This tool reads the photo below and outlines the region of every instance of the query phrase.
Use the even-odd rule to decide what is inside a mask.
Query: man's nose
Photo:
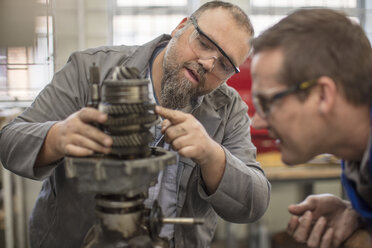
[[[268,124],[267,120],[263,118],[256,112],[253,117],[252,122],[253,129],[254,128],[258,130],[261,129],[266,129],[268,128]]]
[[[198,63],[200,63],[206,71],[211,72],[213,70],[215,63],[217,59],[217,57],[213,56],[209,58],[200,58],[198,59]]]

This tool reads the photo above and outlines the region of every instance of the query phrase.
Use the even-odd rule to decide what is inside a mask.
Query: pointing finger
[[[180,111],[174,110],[173,110],[159,106],[156,106],[155,108],[155,112],[165,119],[167,119],[173,124],[177,124],[186,120],[186,114]]]

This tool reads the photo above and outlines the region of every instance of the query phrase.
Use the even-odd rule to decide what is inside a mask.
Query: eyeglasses
[[[267,117],[271,110],[271,106],[272,106],[274,102],[290,94],[308,89],[309,88],[317,83],[317,80],[309,80],[311,81],[306,81],[299,84],[294,85],[290,87],[285,90],[279,92],[270,97],[266,97],[261,94],[253,94],[253,99],[252,99],[256,112],[263,118],[267,118]]]
[[[191,15],[190,19],[195,29],[195,31],[190,35],[189,40],[189,44],[194,53],[201,59],[214,59],[214,63],[211,72],[221,79],[227,79],[235,73],[239,73],[240,72],[239,68],[235,66],[232,60],[216,42],[214,41],[203,32],[198,25],[195,17]]]

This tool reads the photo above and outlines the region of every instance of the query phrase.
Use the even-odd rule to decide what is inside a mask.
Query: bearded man
[[[270,185],[255,159],[257,152],[250,139],[250,121],[247,114],[247,107],[236,92],[225,83],[228,78],[239,71],[238,66],[244,62],[250,50],[249,42],[253,34],[251,23],[245,13],[238,7],[229,3],[214,1],[203,5],[189,17],[183,19],[170,35],[163,35],[141,46],[124,46],[102,47],[74,53],[63,69],[59,71],[26,111],[1,131],[1,161],[6,168],[20,175],[37,180],[45,180],[30,220],[31,247],[80,247],[87,232],[94,222],[94,195],[78,193],[75,183],[65,179],[64,156],[86,156],[95,153],[110,153],[112,138],[90,124],[106,122],[107,115],[93,108],[86,108],[90,95],[88,77],[90,67],[94,61],[101,69],[100,83],[111,76],[111,69],[117,66],[137,67],[142,75],[151,81],[152,96],[157,104],[163,106],[156,109],[157,113],[166,119],[155,128],[153,144],[164,146],[177,152],[177,164],[166,166],[156,185],[149,189],[149,196],[144,205],[151,207],[154,200],[158,201],[165,217],[193,217],[205,219],[205,224],[200,226],[164,225],[159,235],[168,241],[170,247],[209,247],[216,229],[217,215],[227,221],[241,223],[253,222],[260,218],[269,206]]]

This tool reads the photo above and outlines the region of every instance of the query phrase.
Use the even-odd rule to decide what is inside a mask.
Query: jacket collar
[[[126,66],[135,67],[137,67],[141,73],[141,74],[144,78],[147,74],[149,66],[149,62],[153,53],[157,47],[161,44],[165,42],[168,43],[171,38],[171,36],[167,34],[164,34],[159,36],[153,40],[140,46],[136,46],[134,51],[127,57],[126,56],[125,60],[120,62],[120,65],[123,65],[125,63]]]

